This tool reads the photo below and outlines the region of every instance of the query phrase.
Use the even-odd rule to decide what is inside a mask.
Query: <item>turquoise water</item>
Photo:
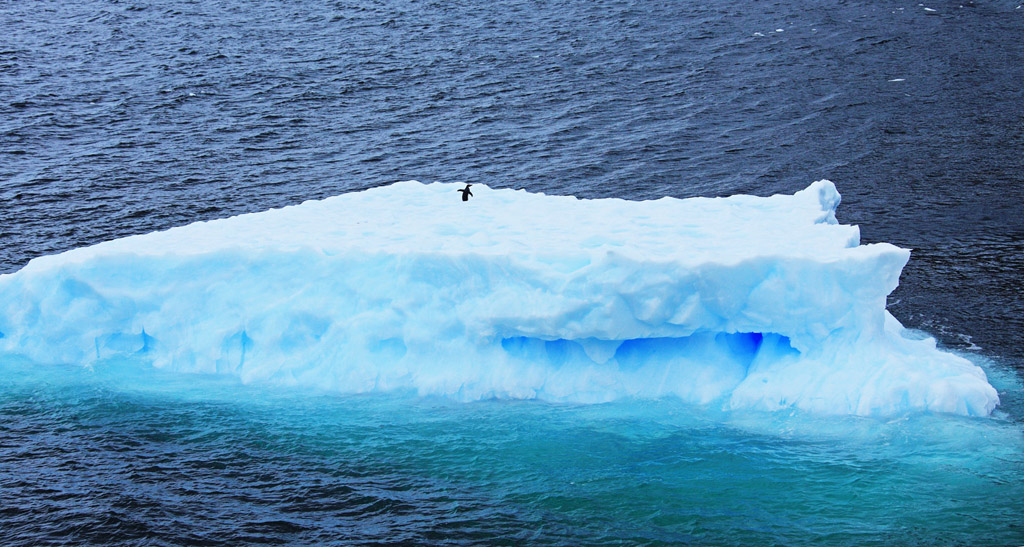
[[[917,414],[889,419],[814,416],[798,413],[743,413],[685,405],[674,400],[628,401],[596,405],[558,405],[537,401],[496,401],[460,403],[405,394],[344,395],[242,385],[223,377],[164,373],[137,362],[104,362],[92,367],[44,366],[6,357],[0,361],[0,494],[5,544],[53,541],[174,545],[446,542],[506,544],[868,544],[1018,544],[1024,541],[1024,444],[1021,381],[1008,369],[989,361],[982,362],[1004,401],[999,411],[989,419]]]
[[[278,207],[407,179],[471,182],[559,195],[637,199],[791,192],[823,177],[836,181],[843,195],[840,222],[861,225],[864,242],[890,242],[915,251],[888,308],[905,325],[926,330],[949,346],[1007,358],[1005,364],[984,363],[1003,400],[989,420],[918,414],[889,420],[729,412],[664,400],[585,406],[506,401],[458,404],[406,394],[351,396],[239,385],[226,378],[165,374],[135,362],[45,367],[0,356],[0,545],[79,544],[178,545],[418,543],[499,544],[1024,544],[1024,396],[1019,375],[1024,373],[1024,214],[1024,87],[1024,13],[1019,0],[931,4],[874,1],[737,3],[608,1],[500,2],[198,0],[185,2],[78,0],[71,2],[3,2],[0,27],[0,272],[14,272],[36,257],[133,234]]]

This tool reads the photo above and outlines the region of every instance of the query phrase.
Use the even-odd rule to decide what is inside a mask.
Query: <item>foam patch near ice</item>
[[[818,181],[794,195],[651,201],[587,200],[473,186],[473,198],[463,203],[455,185],[408,182],[284,208],[121,239],[34,260],[16,273],[0,276],[0,352],[21,354],[39,363],[83,363],[129,355],[169,370],[233,375],[245,381],[307,386],[349,392],[408,389],[466,400],[489,398],[540,398],[556,401],[597,402],[626,397],[678,397],[695,403],[766,409],[798,408],[825,413],[884,415],[920,410],[987,416],[999,402],[983,371],[965,359],[936,349],[934,340],[913,340],[885,309],[886,296],[895,288],[910,252],[888,244],[860,245],[858,227],[838,224],[834,212],[841,198],[831,181]]]

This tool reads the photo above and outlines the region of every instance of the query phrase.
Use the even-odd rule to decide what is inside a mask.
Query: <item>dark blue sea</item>
[[[243,385],[223,377],[176,374],[119,363],[40,365],[11,357],[0,358],[0,545],[338,545],[375,544],[626,545],[637,544],[1024,545],[1024,9],[1019,1],[660,2],[632,0],[479,2],[255,0],[0,0],[0,273],[15,272],[33,258],[134,234],[288,205],[407,180],[465,182],[563,195],[636,199],[790,193],[824,177],[835,182],[843,198],[838,220],[861,227],[863,242],[888,242],[914,250],[888,308],[906,326],[923,331],[984,367],[1003,402],[990,419],[918,414],[889,419],[733,412],[667,400],[567,406],[533,401],[456,402],[398,394],[346,395]]]

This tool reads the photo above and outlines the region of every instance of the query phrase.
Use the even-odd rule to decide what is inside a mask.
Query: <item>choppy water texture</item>
[[[1024,62],[1024,9],[1016,2],[763,2],[747,4],[672,2],[296,2],[0,1],[0,271],[13,271],[33,257],[136,233],[291,204],[404,179],[462,181],[585,197],[654,198],[792,192],[821,177],[835,180],[843,197],[839,220],[861,225],[865,241],[888,241],[915,250],[889,308],[906,324],[937,334],[946,345],[991,355],[1005,406],[992,421],[918,415],[891,422],[767,415],[726,415],[664,401],[567,408],[530,402],[456,405],[404,396],[351,398],[259,391],[205,379],[166,377],[129,362],[55,369],[14,362],[0,364],[0,542],[179,544],[416,542],[557,543],[647,542],[1023,543],[1020,385],[1010,370],[1024,359],[1024,301],[1018,288],[1024,260]]]
[[[464,404],[395,395],[348,397],[302,393],[257,391],[215,379],[162,375],[130,363],[105,363],[91,370],[8,362],[0,366],[0,530],[6,544],[73,543],[179,545],[408,543],[572,544],[819,544],[842,545],[954,544],[1016,544],[1024,535],[1019,515],[1024,514],[1024,446],[1019,423],[1002,415],[989,420],[919,415],[888,421],[803,415],[723,413],[669,401],[627,401],[603,405],[551,405],[531,400]],[[1021,411],[1020,382],[997,376],[996,385],[1013,396],[1007,402],[1018,417]]]

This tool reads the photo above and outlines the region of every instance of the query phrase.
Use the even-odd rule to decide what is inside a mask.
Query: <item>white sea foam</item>
[[[915,409],[987,416],[999,402],[983,371],[963,358],[936,349],[934,339],[914,339],[885,309],[885,298],[895,287],[910,252],[887,244],[860,245],[858,227],[838,224],[834,212],[841,199],[832,182],[820,181],[793,195],[652,201],[588,200],[474,186],[471,200],[462,202],[455,185],[407,182],[290,207],[135,236],[34,260],[19,272],[0,276],[0,350],[41,362],[87,363],[128,354],[168,370],[229,374],[247,381],[309,386],[346,392],[409,389],[466,400],[497,397],[593,402],[629,397],[678,397],[690,402],[759,409],[799,408],[824,413],[891,415]]]

